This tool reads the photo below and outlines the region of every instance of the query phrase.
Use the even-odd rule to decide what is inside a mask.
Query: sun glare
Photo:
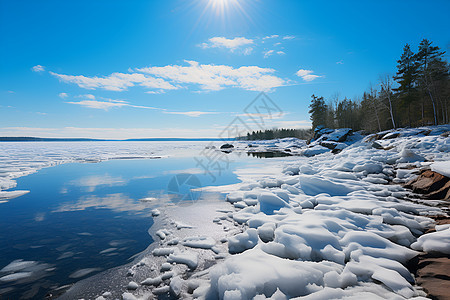
[[[215,15],[219,15],[221,16],[223,15],[231,8],[235,9],[240,7],[238,0],[208,0],[208,7],[212,10]]]

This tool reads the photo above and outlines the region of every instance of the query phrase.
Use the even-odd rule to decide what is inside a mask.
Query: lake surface
[[[207,173],[192,156],[162,158],[158,159],[138,159],[112,160],[99,163],[70,163],[42,169],[36,173],[17,179],[17,189],[31,190],[30,193],[0,205],[0,299],[43,298],[52,290],[77,281],[107,269],[127,263],[132,256],[146,249],[153,242],[147,230],[153,225],[152,209],[168,205],[188,205],[190,201],[201,201],[201,187],[205,186],[238,183],[238,178],[232,171],[249,163],[262,163],[260,159],[241,155],[229,154],[229,166],[220,168],[211,168]],[[200,187],[200,191],[191,191],[192,187]]]

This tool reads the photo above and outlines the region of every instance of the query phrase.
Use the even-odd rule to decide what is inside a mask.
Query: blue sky
[[[115,1],[108,0],[46,1],[0,1],[0,136],[83,137],[107,138],[168,137],[217,137],[227,125],[238,116],[246,123],[249,119],[242,110],[263,90],[285,114],[266,119],[265,127],[289,127],[302,128],[310,126],[308,111],[310,97],[313,93],[328,98],[359,97],[371,84],[376,87],[380,75],[393,74],[405,43],[410,43],[415,50],[421,39],[427,38],[448,52],[450,43],[448,16],[450,1],[393,1],[307,1],[269,0]],[[250,128],[259,129],[248,122]]]

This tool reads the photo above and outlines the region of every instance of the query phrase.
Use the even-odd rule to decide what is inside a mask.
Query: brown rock
[[[450,200],[450,178],[430,170],[425,170],[415,179],[407,183],[404,187],[410,188],[416,193],[425,194],[426,197],[430,199],[445,200]]]
[[[450,300],[450,275],[449,271],[450,265],[450,258],[446,257],[437,257],[433,258],[428,258],[420,259],[419,261],[416,279],[417,284],[424,288],[428,295],[435,299],[446,299]]]

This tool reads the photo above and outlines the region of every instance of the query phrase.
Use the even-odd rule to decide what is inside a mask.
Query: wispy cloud
[[[58,96],[63,99],[67,98],[69,95],[66,93],[62,92],[61,94],[60,92]]]
[[[159,108],[152,107],[133,105],[123,100],[117,100],[105,98],[101,97],[98,101],[95,96],[91,94],[83,95],[77,96],[77,98],[83,97],[89,100],[73,101],[69,101],[65,103],[78,105],[90,108],[105,110],[108,110],[112,108],[129,107],[135,108],[150,109],[157,109]]]
[[[313,74],[314,71],[313,70],[309,70],[301,69],[296,72],[296,75],[300,77],[305,81],[309,82],[321,77],[324,77],[322,76],[321,76]]]
[[[43,72],[45,71],[45,67],[41,65],[38,65],[34,66],[31,68],[33,72]]]
[[[264,58],[268,58],[270,56],[274,53],[274,50],[268,50],[263,52],[264,56]]]
[[[231,38],[219,37],[214,37],[207,40],[208,41],[198,45],[204,49],[213,48],[224,48],[229,50],[232,52],[246,55],[250,55],[253,51],[255,49],[269,43],[273,43],[273,47],[278,47],[280,50],[280,46],[287,40],[291,40],[297,37],[289,35],[283,36],[276,34],[261,37],[248,38],[242,37]],[[266,58],[272,54],[271,50],[267,50],[262,52],[265,58]]]
[[[342,60],[338,61],[337,60],[336,64],[343,65],[344,63],[344,61]]]
[[[241,48],[245,46],[249,46],[255,42],[251,39],[248,39],[244,37],[238,37],[230,39],[223,37],[214,37],[209,39],[207,43],[202,43],[200,46],[203,48],[225,48],[231,51],[235,51],[236,49]]]
[[[285,53],[284,51],[266,50],[268,51],[263,51],[264,57],[265,58],[267,58],[275,54],[280,55],[284,55]]]
[[[187,111],[183,112],[169,111],[163,111],[164,113],[169,114],[183,115],[191,117],[198,117],[203,115],[212,114],[219,114],[216,112],[198,111]]]
[[[263,40],[270,39],[278,38],[280,36],[276,34],[273,35],[267,36],[266,35],[263,39]]]

